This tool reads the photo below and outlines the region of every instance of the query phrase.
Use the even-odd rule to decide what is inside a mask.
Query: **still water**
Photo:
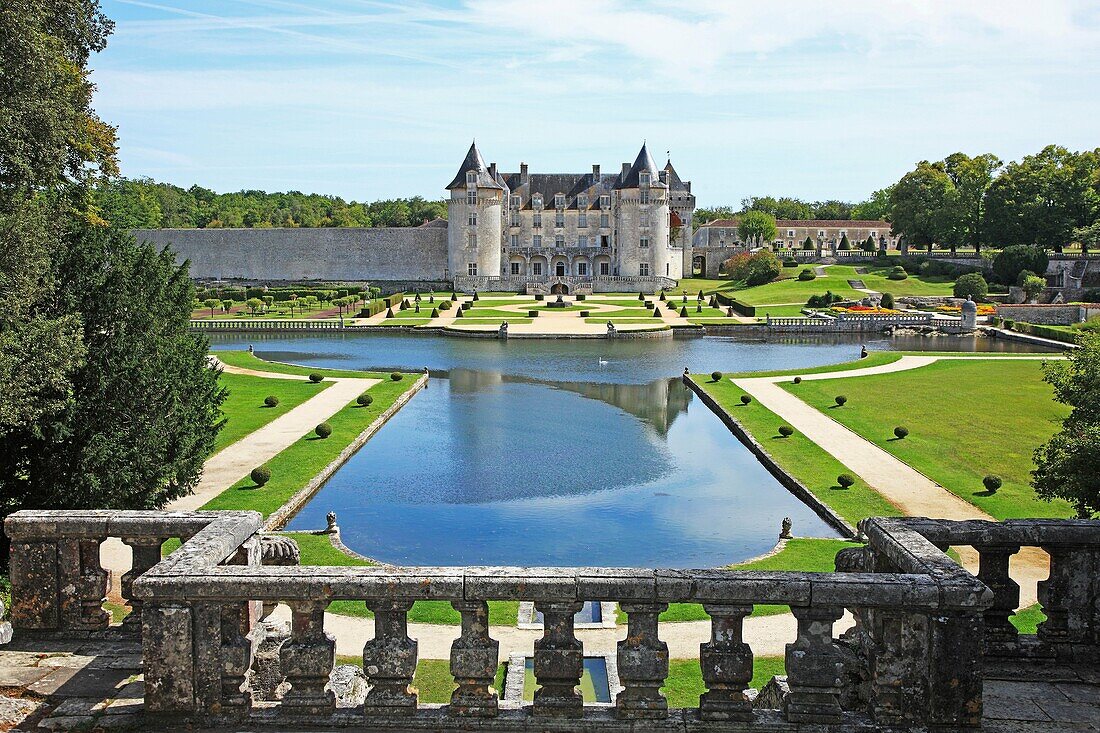
[[[740,371],[822,365],[856,358],[861,341],[844,338],[758,342],[719,338],[659,340],[505,341],[377,334],[238,337],[218,334],[213,348],[243,348],[251,342],[261,358],[332,368],[432,370],[432,381],[327,483],[290,523],[289,529],[323,528],[327,511],[337,511],[344,541],[356,551],[388,563],[435,565],[481,564],[706,567],[726,564],[765,552],[773,546],[783,517],[792,517],[797,535],[829,537],[837,533],[784,489],[675,376],[683,372]],[[958,339],[914,340],[866,341],[871,349],[914,349],[928,343],[938,350],[1001,347],[1003,343]]]

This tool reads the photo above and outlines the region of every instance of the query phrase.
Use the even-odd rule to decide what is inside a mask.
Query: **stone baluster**
[[[864,627],[873,629],[874,642],[868,650],[868,659],[872,714],[876,722],[891,725],[918,725],[924,720],[928,706],[927,666],[929,619],[927,615],[891,609],[876,609],[873,616],[874,622]]]
[[[842,665],[832,637],[833,625],[843,614],[843,608],[828,606],[816,607],[792,606],[792,611],[797,620],[797,640],[786,646],[786,666],[790,693],[784,700],[784,715],[789,722],[826,724],[838,722],[842,716],[839,699],[842,671]]]
[[[663,603],[622,603],[621,608],[628,616],[628,628],[626,638],[617,644],[617,661],[620,680],[624,688],[617,696],[615,702],[617,716],[624,719],[645,719],[664,718],[668,716],[668,701],[659,691],[669,673],[669,653],[667,644],[658,638],[658,615],[669,607]]]
[[[1019,551],[1019,546],[1005,545],[1003,546],[980,546],[976,548],[980,557],[978,578],[994,592],[993,605],[984,612],[987,640],[990,645],[1013,646],[1017,639],[1018,631],[1009,620],[1020,603],[1020,587],[1009,575],[1010,557]]]
[[[498,692],[492,688],[498,663],[499,643],[489,636],[489,618],[488,604],[484,601],[453,601],[452,605],[461,615],[461,636],[452,643],[450,655],[451,672],[458,686],[451,696],[450,712],[456,715],[474,717],[494,717],[498,712]]]
[[[1043,548],[1050,556],[1050,574],[1048,579],[1039,582],[1039,599],[1047,619],[1038,626],[1038,636],[1041,641],[1056,645],[1059,657],[1092,657],[1095,653],[1095,646],[1100,644],[1100,622],[1096,617],[1097,575],[1100,570],[1100,551],[1094,547],[1069,547],[1044,544]]]
[[[292,612],[291,637],[280,648],[280,666],[291,688],[284,696],[282,706],[290,713],[300,715],[326,714],[335,708],[334,693],[325,689],[335,661],[335,639],[324,631],[324,613],[327,603],[323,601],[289,601]]]
[[[254,615],[248,601],[221,604],[221,703],[223,712],[234,717],[246,717],[251,706],[252,698],[249,682],[249,675],[257,642],[252,623]]]
[[[162,548],[165,538],[136,537],[138,538],[123,538],[122,541],[132,549],[132,558],[131,569],[124,574],[121,579],[121,594],[131,607],[131,612],[123,622],[123,629],[136,634],[140,632],[141,624],[142,600],[133,598],[132,589],[134,581],[158,563],[161,559]]]
[[[542,687],[534,693],[533,711],[537,715],[564,717],[580,717],[583,712],[583,700],[575,688],[579,686],[583,671],[583,645],[575,636],[573,616],[583,608],[583,601],[565,602],[535,602],[535,608],[544,616],[544,636],[534,642],[534,657],[533,664],[536,681]]]
[[[733,721],[748,721],[753,719],[751,703],[745,692],[753,676],[753,655],[751,649],[743,640],[743,621],[753,610],[752,605],[726,605],[704,604],[704,610],[711,618],[711,640],[700,645],[700,659],[703,680],[708,690],[700,698],[700,717],[706,720]]]
[[[367,606],[375,615],[375,638],[365,643],[363,655],[365,674],[371,687],[367,694],[364,705],[366,714],[384,716],[411,714],[416,710],[417,694],[412,684],[417,662],[418,643],[407,635],[407,613],[412,606],[412,600],[366,600]]]
[[[955,730],[965,728],[981,728],[983,707],[984,623],[980,612],[941,611],[928,617],[929,633],[927,664],[928,674],[928,711],[924,723],[930,730]]]
[[[59,576],[62,580],[60,587],[61,628],[71,631],[92,631],[107,628],[110,623],[110,614],[103,608],[108,590],[108,573],[100,566],[99,549],[104,538],[61,539],[58,544],[58,566]]]

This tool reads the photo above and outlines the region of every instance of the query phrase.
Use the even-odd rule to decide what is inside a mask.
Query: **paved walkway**
[[[991,516],[957,496],[881,448],[779,386],[790,381],[791,375],[733,379],[732,382],[854,472],[907,515],[956,520],[977,519],[993,520]],[[1012,559],[1012,576],[1021,586],[1021,604],[1026,607],[1036,601],[1036,582],[1049,576],[1049,557],[1037,548],[1025,548]],[[878,366],[836,372],[802,375],[803,381],[838,379],[904,371],[919,368],[944,359],[982,359],[974,356],[904,356],[897,361]],[[977,572],[978,555],[971,547],[957,548],[963,564],[972,572]],[[985,357],[991,359],[1052,359],[1048,356]]]

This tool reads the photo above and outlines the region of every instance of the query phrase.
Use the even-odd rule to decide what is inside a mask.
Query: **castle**
[[[474,142],[449,186],[447,241],[449,275],[461,290],[525,290],[529,292],[590,292],[594,290],[656,290],[683,276],[686,256],[690,257],[692,216],[695,204],[690,183],[681,179],[670,161],[658,169],[644,142],[633,164],[624,163],[619,173],[603,173],[597,163],[589,173],[549,174],[531,173],[523,163],[518,173],[500,173],[495,163],[487,165]]]

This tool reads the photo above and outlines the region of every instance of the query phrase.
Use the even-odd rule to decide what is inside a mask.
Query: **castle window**
[[[587,215],[585,211],[581,211],[578,216],[578,228],[587,228]]]
[[[542,236],[537,234],[533,235],[532,242],[532,246],[536,248],[542,248]]]
[[[519,234],[511,234],[510,237],[510,246],[514,248],[519,247]]]
[[[466,181],[467,185],[472,185],[476,186],[478,177],[477,171],[471,170],[466,173]]]
[[[588,247],[588,239],[587,235],[581,235],[578,239],[578,247]]]
[[[510,273],[513,275],[521,275],[520,269],[521,263],[517,262],[511,262],[510,265]]]
[[[601,228],[607,228],[610,226],[609,221],[609,214],[601,214],[600,219],[600,224]]]
[[[651,181],[651,177],[650,173],[646,172],[639,173],[639,180],[640,186],[645,187],[650,185]]]
[[[555,216],[555,226],[560,228],[565,226],[565,217],[564,212],[559,210]]]
[[[599,265],[600,275],[606,276],[610,274],[610,266],[608,262],[601,262]]]
[[[562,194],[556,194],[554,198],[555,204],[555,208],[559,209],[563,209],[565,206],[565,196]]]
[[[640,192],[640,203],[644,205],[650,203],[649,188],[643,188]]]
[[[795,236],[795,232],[792,228],[787,231],[787,236],[789,237],[793,237]]]
[[[644,262],[639,264],[639,276],[649,276],[650,272],[649,268],[649,264]]]
[[[819,238],[823,238],[825,235],[825,231],[823,230],[818,230],[817,235]]]
[[[510,222],[511,227],[519,227],[521,224],[520,215],[518,211],[514,210],[511,213]]]
[[[577,275],[582,276],[588,276],[588,268],[586,262],[578,262],[576,266],[577,268]]]
[[[536,262],[538,261],[532,263],[532,275],[537,276],[542,276],[542,262]]]
[[[516,209],[521,208],[521,199],[519,195],[514,195],[510,197],[511,204],[511,208]]]
[[[541,213],[537,212],[533,216],[533,226],[537,228],[541,228],[542,224],[542,218]]]
[[[600,195],[600,209],[606,209],[610,208],[610,195]]]
[[[477,276],[478,272],[478,268],[476,263],[468,263],[468,276]]]
[[[639,246],[642,248],[649,248],[649,236],[642,236],[639,241]]]
[[[586,209],[589,205],[589,200],[587,195],[580,195],[577,199],[577,209]]]
[[[564,235],[559,234],[555,236],[555,247],[559,248],[563,248],[565,245],[565,240]]]
[[[477,211],[470,211],[468,214],[468,225],[473,226],[477,226]]]
[[[538,209],[543,209],[543,200],[541,194],[535,194],[532,199],[532,204],[533,208]]]
[[[640,218],[640,226],[645,227],[650,226],[650,219],[648,210],[642,210]]]

